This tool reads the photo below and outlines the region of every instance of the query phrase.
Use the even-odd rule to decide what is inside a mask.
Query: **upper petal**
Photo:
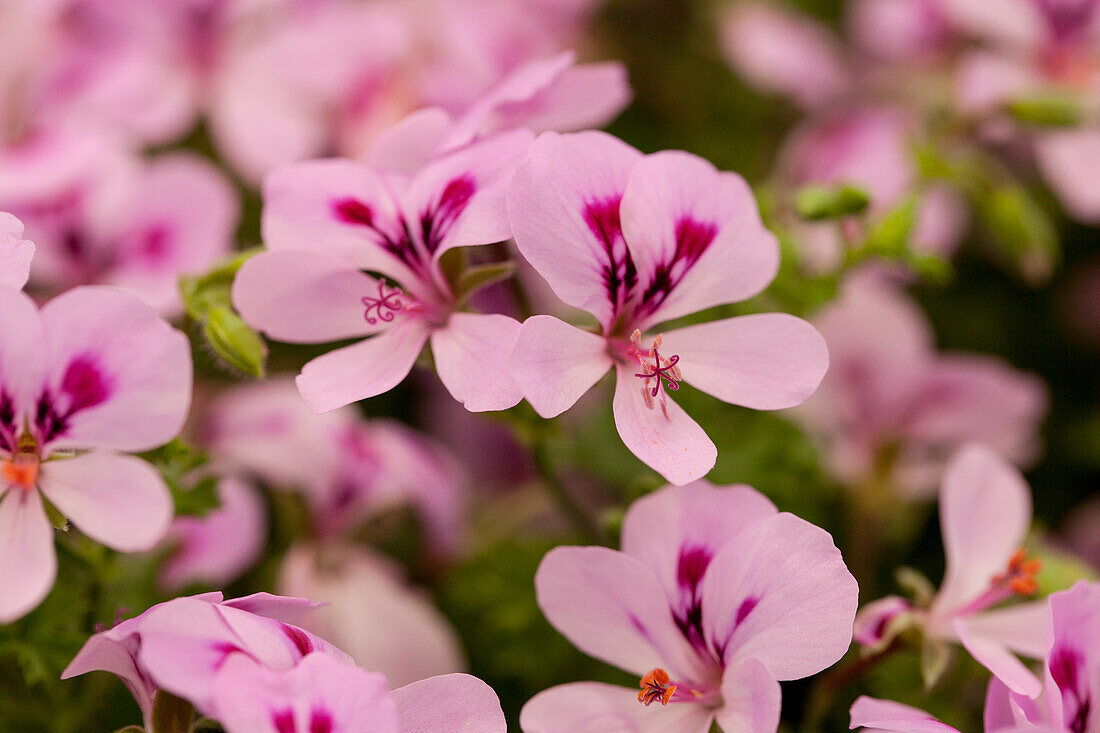
[[[529,148],[527,161],[517,169],[507,194],[507,203],[513,236],[522,255],[543,277],[562,301],[591,313],[607,326],[629,293],[629,255],[622,237],[619,208],[631,169],[642,158],[641,153],[610,135],[598,132],[587,132],[565,135],[548,132],[539,136]]]
[[[827,532],[795,516],[784,513],[758,521],[734,537],[712,561],[702,582],[703,628],[712,647],[728,665],[735,660],[750,657],[758,658],[778,680],[798,679],[821,671],[841,658],[850,645],[859,589]]]
[[[404,305],[402,294],[390,295],[392,288],[366,275],[347,261],[322,253],[286,250],[259,253],[244,263],[237,274],[232,287],[233,304],[248,323],[276,340],[300,343],[322,343],[365,335],[387,328],[397,312],[390,305]],[[373,302],[377,302],[377,313],[366,309]]]
[[[993,577],[1006,569],[1010,558],[1022,545],[1031,522],[1031,495],[1020,472],[987,447],[973,443],[953,455],[944,475],[940,500],[941,525],[946,559],[945,577],[933,606],[933,613],[949,613],[972,600],[987,589]]]
[[[305,364],[296,380],[303,398],[312,411],[319,414],[389,391],[403,380],[409,373],[429,335],[429,327],[420,318],[405,318],[385,332],[351,345],[332,351]]]
[[[624,553],[601,547],[557,547],[544,556],[535,577],[538,603],[548,621],[580,649],[590,655],[640,676],[657,667],[666,668],[674,679],[705,679],[707,668],[673,622],[667,598],[656,577],[636,559]]]
[[[21,289],[28,279],[30,266],[35,250],[34,244],[22,238],[24,226],[15,216],[5,212],[0,212],[0,284],[7,285]]]
[[[438,375],[449,392],[471,412],[500,410],[515,406],[522,398],[521,390],[513,379],[509,365],[509,360],[521,326],[515,319],[498,314],[453,313],[446,326],[433,332],[431,338],[432,351]]]
[[[0,286],[0,391],[0,403],[5,397],[11,401],[11,413],[10,424],[2,426],[8,436],[0,444],[10,450],[15,447],[7,444],[23,428],[23,418],[34,409],[41,392],[44,355],[39,314],[33,300],[20,290],[9,286]]]
[[[607,342],[603,337],[582,330],[550,316],[541,315],[526,319],[518,333],[510,359],[512,375],[524,396],[539,415],[546,418],[554,417],[569,408],[609,370],[613,363],[607,352]]]
[[[663,345],[669,355],[678,354],[680,358],[677,364],[685,382],[726,402],[756,409],[781,409],[799,405],[814,393],[828,369],[829,356],[824,339],[808,322],[787,314],[771,313],[749,315],[700,324],[670,331],[663,336]]]
[[[392,697],[396,707],[400,733],[464,733],[471,731],[490,733],[506,733],[506,721],[496,694],[484,681],[470,675],[458,673],[431,677],[393,690]]]
[[[539,693],[525,704],[520,714],[520,725],[524,733],[708,733],[715,714],[707,706],[689,703],[647,707],[638,702],[636,691],[614,685],[592,682],[577,682],[553,687]]]
[[[721,304],[743,300],[760,293],[775,276],[780,260],[777,240],[762,224],[754,196],[744,179],[734,173],[720,172],[702,158],[679,151],[664,151],[644,157],[631,170],[620,208],[622,232],[637,271],[639,301],[635,307],[638,329]]]
[[[11,623],[34,609],[48,594],[56,577],[57,563],[53,545],[53,530],[47,518],[37,491],[13,488],[7,490],[0,499],[0,576],[5,580],[0,587],[0,624]]]
[[[161,319],[153,309],[135,296],[107,287],[77,287],[59,296],[43,306],[40,316],[47,346],[49,375],[46,382],[59,410],[64,403],[73,411],[52,444],[56,448],[104,447],[128,451],[146,450],[161,445],[178,434],[186,418],[191,399],[192,367],[188,338]]]
[[[613,410],[616,427],[624,443],[631,452],[673,484],[682,485],[705,476],[714,465],[717,453],[715,446],[700,426],[685,413],[672,399],[660,392],[654,399],[651,407],[647,407],[642,392],[651,388],[635,375],[636,366],[618,365]]]

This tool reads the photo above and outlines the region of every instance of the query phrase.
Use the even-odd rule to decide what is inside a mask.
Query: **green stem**
[[[834,667],[827,673],[817,678],[810,692],[807,712],[803,719],[801,730],[807,732],[820,730],[840,693],[884,660],[904,647],[899,640],[895,640],[891,645],[871,655],[851,658],[849,662]]]

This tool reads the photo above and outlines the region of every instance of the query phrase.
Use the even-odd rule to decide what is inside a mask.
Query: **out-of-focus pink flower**
[[[780,514],[766,498],[748,486],[720,488],[699,481],[688,486],[666,488],[634,502],[624,518],[621,552],[601,547],[559,547],[546,554],[535,577],[539,604],[550,623],[587,654],[642,676],[641,692],[599,683],[573,683],[545,690],[526,704],[520,718],[525,733],[604,731],[608,720],[621,720],[627,729],[706,733],[715,720],[724,731],[776,731],[780,715],[780,681],[809,676],[835,663],[848,649],[857,599],[857,586],[828,533],[790,514]]]
[[[360,667],[384,673],[392,688],[436,675],[462,671],[465,667],[457,635],[446,620],[427,598],[408,585],[395,565],[365,550],[349,546],[316,547],[302,545],[291,548],[283,562],[278,583],[280,593],[310,598],[323,604],[303,622],[303,627],[341,647]]]
[[[221,592],[174,599],[152,607],[137,617],[124,621],[109,630],[93,635],[63,672],[62,680],[99,669],[119,676],[134,695],[148,722],[158,690],[162,689],[193,703],[201,713],[217,718],[216,691],[219,672],[234,656],[242,656],[268,669],[282,671],[294,667],[312,652],[324,653],[350,666],[351,658],[330,644],[296,625],[317,605],[306,600],[260,593],[223,602]]]
[[[0,212],[0,285],[22,288],[28,279],[31,261],[35,252],[34,243],[23,239],[24,225],[14,216],[5,212]]]
[[[1047,409],[1047,389],[1036,377],[1013,369],[995,358],[966,354],[937,355],[930,327],[917,306],[880,277],[848,277],[838,300],[826,307],[814,321],[829,345],[831,368],[814,398],[792,412],[818,442],[833,473],[844,484],[855,487],[878,479],[913,499],[930,495],[940,480],[945,463],[957,448],[970,441],[984,442],[1015,463],[1027,463],[1036,453],[1037,428]]]
[[[324,412],[389,391],[406,377],[429,338],[437,372],[445,387],[470,411],[501,410],[515,405],[522,397],[508,370],[508,357],[520,325],[505,315],[459,312],[455,294],[440,267],[440,257],[451,248],[504,241],[511,235],[504,200],[506,185],[531,141],[529,131],[515,131],[491,137],[431,162],[412,178],[349,160],[321,160],[283,167],[265,181],[264,240],[269,250],[245,262],[234,283],[233,300],[244,319],[276,340],[313,344],[369,335],[367,339],[316,358],[305,365],[296,381],[304,399],[314,412]],[[365,274],[363,270],[381,273],[398,287]]]
[[[952,39],[954,30],[943,7],[944,0],[856,0],[847,5],[845,18],[847,34],[862,51],[873,58],[893,62],[908,62],[935,57]]]
[[[52,587],[56,572],[52,529],[38,491],[88,536],[118,551],[146,551],[164,536],[172,516],[172,499],[159,473],[145,461],[123,453],[148,450],[167,442],[181,430],[190,401],[192,370],[188,340],[133,295],[106,288],[75,288],[38,309],[28,296],[13,288],[0,286],[0,462],[0,574],[5,580],[0,591],[0,622],[10,622],[37,606]]]
[[[159,580],[161,587],[172,591],[193,583],[203,583],[216,587],[226,585],[234,580],[255,563],[263,547],[266,533],[266,515],[264,505],[255,488],[247,482],[230,475],[221,479],[217,487],[219,506],[201,517],[176,517],[166,537],[166,543],[173,548],[161,569]]]
[[[927,610],[909,609],[930,638],[960,642],[974,658],[997,675],[1016,692],[1034,697],[1039,693],[1039,683],[1009,650],[1034,658],[1041,658],[1050,642],[1044,619],[1047,612],[1045,600],[994,608],[1007,600],[1035,593],[1038,563],[1025,557],[1021,548],[1032,521],[1030,492],[1020,473],[989,448],[977,444],[965,447],[951,459],[944,476],[940,500],[940,512],[947,566],[943,583]],[[862,610],[856,628],[867,627],[868,614],[879,621],[890,621],[883,613],[887,601],[902,605],[901,599],[888,599],[874,603]]]
[[[315,529],[323,538],[352,530],[371,517],[401,505],[412,505],[424,522],[429,542],[434,552],[451,553],[461,541],[464,496],[467,480],[455,458],[431,440],[402,425],[386,420],[363,421],[351,407],[316,416],[304,404],[290,380],[272,380],[267,383],[243,386],[222,394],[207,421],[205,440],[216,457],[228,470],[256,476],[274,488],[301,492],[310,508]]]
[[[1100,573],[1100,500],[1093,499],[1071,510],[1067,523],[1062,527],[1061,534],[1070,548],[1079,556],[1091,564]]]
[[[714,464],[717,450],[701,428],[668,396],[683,380],[723,401],[758,409],[778,409],[798,404],[814,392],[829,361],[821,336],[808,323],[787,314],[757,314],[690,326],[664,334],[648,335],[659,324],[720,304],[746,299],[761,291],[775,276],[779,258],[775,238],[763,227],[750,188],[737,174],[719,172],[703,159],[672,150],[647,156],[607,134],[590,132],[571,135],[543,134],[532,144],[527,161],[517,171],[507,198],[512,231],[521,253],[565,303],[590,312],[600,324],[598,333],[582,330],[550,316],[536,316],[523,323],[512,357],[512,371],[530,405],[543,417],[554,417],[569,408],[611,368],[617,373],[613,415],[621,438],[634,454],[673,483],[682,484],[704,476]]]

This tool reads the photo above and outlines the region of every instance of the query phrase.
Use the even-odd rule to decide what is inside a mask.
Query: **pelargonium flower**
[[[939,483],[947,459],[961,446],[972,441],[983,442],[1014,462],[1025,463],[1036,453],[1037,429],[1047,409],[1047,390],[1040,380],[991,357],[961,353],[937,354],[930,325],[917,306],[889,282],[863,275],[846,279],[839,298],[821,311],[814,321],[830,347],[831,367],[816,395],[792,413],[819,443],[832,473],[845,485],[855,488],[877,479],[910,498],[928,497]]]
[[[216,680],[220,669],[234,656],[243,656],[270,669],[281,670],[292,668],[311,652],[321,652],[350,665],[351,659],[340,650],[296,625],[317,605],[305,599],[284,597],[261,593],[226,601],[219,592],[175,599],[153,606],[140,615],[92,636],[62,673],[62,680],[100,669],[117,675],[135,697],[146,720],[150,720],[156,694],[162,689],[191,702],[200,712],[216,717]]]
[[[31,261],[35,252],[35,248],[32,242],[23,239],[24,225],[14,216],[5,212],[0,212],[0,285],[22,288],[28,279]]]
[[[1041,657],[1048,643],[1045,628],[1046,601],[1037,601],[1000,607],[1003,602],[1035,593],[1039,563],[1026,557],[1021,547],[1031,524],[1031,502],[1029,489],[1019,471],[989,448],[975,443],[954,454],[945,472],[940,498],[940,515],[947,565],[943,584],[926,609],[916,608],[897,597],[877,601],[861,611],[856,623],[857,637],[864,643],[878,643],[874,633],[864,634],[863,629],[885,630],[897,614],[908,614],[931,639],[961,643],[973,657],[1003,680],[1013,691],[1034,697],[1041,690],[1038,681],[1009,650],[1035,658]]]
[[[504,241],[511,235],[504,207],[504,188],[530,142],[530,132],[516,131],[486,139],[430,163],[411,177],[349,160],[318,160],[284,167],[270,174],[265,183],[264,241],[269,250],[244,263],[233,286],[233,300],[244,319],[277,340],[312,344],[369,335],[373,337],[328,353],[307,363],[296,381],[304,399],[315,413],[325,412],[390,390],[405,378],[429,338],[437,372],[450,393],[471,411],[499,410],[515,405],[522,397],[509,372],[507,359],[520,325],[504,315],[460,312],[454,291],[440,267],[440,257],[451,248]],[[363,270],[380,273],[383,278],[366,275]]]
[[[148,450],[167,442],[181,430],[190,401],[192,374],[189,341],[135,296],[107,288],[82,287],[71,290],[38,309],[28,296],[10,287],[0,287],[0,482],[0,574],[5,580],[0,591],[0,622],[10,622],[37,606],[52,587],[56,572],[53,533],[40,493],[89,537],[121,552],[147,551],[166,533],[173,511],[170,493],[159,473],[145,461],[124,453]]]
[[[724,731],[776,731],[780,715],[780,681],[812,675],[839,660],[849,646],[858,590],[829,534],[789,513],[778,513],[769,500],[748,486],[716,487],[701,481],[686,486],[665,488],[634,502],[624,517],[621,552],[602,547],[559,547],[546,554],[534,578],[539,604],[550,623],[585,653],[641,676],[641,691],[586,681],[547,689],[528,702],[520,715],[525,733],[599,733],[617,725],[625,730],[707,733],[715,720]]]
[[[528,402],[543,417],[554,417],[570,407],[611,368],[617,373],[613,415],[626,447],[671,482],[682,484],[703,476],[714,464],[717,449],[703,431],[668,395],[683,381],[727,402],[757,409],[779,409],[799,404],[813,393],[827,368],[828,357],[822,337],[806,322],[786,314],[757,314],[690,326],[661,334],[659,324],[720,304],[743,300],[760,292],[775,276],[779,255],[775,238],[763,227],[749,186],[737,174],[717,172],[708,162],[683,152],[668,151],[646,156],[604,132],[569,134],[544,133],[532,144],[527,161],[518,169],[507,197],[512,231],[520,251],[565,303],[590,312],[600,324],[596,334],[547,316],[535,316],[522,324],[512,357],[512,371]]]
[[[1096,702],[1100,697],[1100,658],[1100,584],[1081,581],[1070,589],[1050,595],[1046,616],[1037,623],[1047,639],[1041,682],[1034,680],[1041,694],[1027,696],[1013,691],[996,676],[991,680],[987,694],[984,719],[986,733],[1025,731],[1036,733],[1089,733],[1095,730],[1100,717]],[[851,708],[851,727],[906,733],[920,733],[938,731],[958,733],[956,729],[941,723],[923,711],[891,701],[860,697]]]
[[[228,733],[351,733],[358,730],[376,733],[505,733],[506,724],[495,693],[484,682],[468,675],[456,674],[433,677],[390,691],[385,676],[343,664],[329,656],[313,652],[292,669],[280,672],[270,670],[240,654],[231,657],[217,676],[215,696],[222,724]]]

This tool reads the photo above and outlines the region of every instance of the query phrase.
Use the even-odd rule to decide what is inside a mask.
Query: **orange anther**
[[[668,704],[676,690],[678,686],[670,684],[670,677],[664,669],[656,668],[645,675],[640,682],[641,691],[638,695],[638,700],[647,706],[659,700],[663,706]]]
[[[1041,570],[1042,564],[1040,560],[1032,558],[1028,559],[1022,549],[1016,552],[1011,558],[1005,573],[997,576],[993,579],[996,584],[1005,584],[1013,592],[1020,595],[1030,595],[1036,592],[1038,586],[1034,576]]]
[[[19,452],[10,460],[3,460],[0,464],[0,476],[7,485],[20,487],[29,490],[36,486],[39,467],[39,457],[33,453]]]

